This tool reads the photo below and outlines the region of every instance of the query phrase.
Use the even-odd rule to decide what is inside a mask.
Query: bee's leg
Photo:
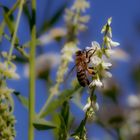
[[[95,73],[94,69],[92,67],[88,67],[87,70],[89,74],[94,75]]]
[[[97,47],[88,57],[88,53],[92,50],[87,51],[86,55],[86,59],[87,57],[88,59],[87,63],[89,63],[91,58],[96,51]]]

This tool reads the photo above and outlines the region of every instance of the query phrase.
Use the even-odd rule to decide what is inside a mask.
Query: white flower
[[[113,41],[110,37],[106,36],[104,39],[105,42],[107,47],[110,49],[112,48],[110,47],[116,47],[120,45],[120,43]]]
[[[107,22],[110,27],[112,21],[112,17],[108,18],[108,21]]]
[[[12,93],[14,90],[4,86],[1,86],[0,89],[0,95],[3,95]]]
[[[98,77],[97,79],[95,79],[91,82],[89,86],[90,88],[95,86],[100,87],[104,86],[103,85],[103,84]]]
[[[115,50],[110,49],[106,49],[105,52],[106,55],[109,56],[109,57],[114,55],[115,54]]]
[[[93,49],[93,52],[95,50],[99,50],[100,48],[100,44],[98,42],[94,41],[91,43],[91,47],[86,47],[86,49],[87,51]]]
[[[6,62],[1,63],[0,61],[0,73],[4,76],[8,78],[15,79],[19,79],[19,76],[16,72],[16,66],[12,63],[11,62],[9,68],[7,63],[6,65]]]
[[[83,107],[83,110],[85,113],[90,106],[92,104],[89,102]]]
[[[111,63],[105,62],[100,63],[102,64],[103,69],[108,69],[113,65]]]
[[[64,60],[69,61],[67,62],[73,61],[73,57],[72,56],[78,49],[75,45],[74,43],[70,42],[71,43],[67,43],[61,51],[62,55],[61,57],[63,61]]]
[[[85,9],[89,8],[90,5],[89,4],[86,0],[76,0],[73,6],[72,5],[72,10],[78,10],[79,11],[80,10],[84,12],[85,10]]]
[[[112,36],[112,31],[110,26],[112,21],[112,17],[110,17],[107,22],[108,23],[104,25],[101,31],[101,33],[103,33],[107,31],[108,31],[108,32],[111,38]],[[108,27],[109,25],[109,29]]]
[[[110,43],[111,47],[116,47],[120,45],[120,43],[118,42],[112,41],[110,38]]]
[[[140,107],[140,100],[139,96],[135,95],[129,95],[127,101],[129,106],[132,107]]]
[[[95,103],[96,102],[92,102],[92,106],[90,100],[83,108],[83,111],[86,112],[89,107],[91,107],[96,111],[100,110],[99,109],[99,106],[97,102]]]
[[[18,74],[16,73],[16,69],[12,68],[10,68],[4,71],[6,72],[2,73],[7,77],[13,79],[19,79],[20,78]]]
[[[111,78],[112,76],[112,74],[110,72],[106,71],[104,71],[103,74],[103,76],[107,78]]]
[[[97,66],[103,61],[97,56],[93,56],[92,58],[91,56],[91,61],[89,62],[95,66]]]
[[[0,62],[0,73],[4,73],[2,72],[5,71],[7,66],[6,67],[6,63],[4,63]]]
[[[44,45],[49,43],[53,41],[54,41],[54,39],[58,37],[62,37],[66,35],[66,32],[64,28],[55,28],[51,30],[50,31],[50,32],[46,34],[44,34],[39,37],[39,42],[40,40],[41,45]]]
[[[108,52],[110,53],[111,59],[120,60],[120,61],[128,61],[130,58],[129,54],[123,50],[119,48],[115,48],[115,49],[113,53],[109,52],[109,50],[107,51],[107,54]],[[111,51],[111,50],[110,51]]]
[[[44,54],[43,54],[37,57],[36,60],[36,64],[35,68],[36,76],[38,76],[42,73],[48,71],[48,70],[53,68],[57,66],[59,63],[60,65],[60,55],[56,53],[46,53]],[[25,68],[24,73],[25,77],[28,77],[29,75],[29,65],[26,65]]]
[[[96,101],[94,108],[95,106],[95,110],[98,111],[99,109],[99,105]]]
[[[92,47],[90,48],[94,49],[98,49],[96,50],[100,49],[100,44],[98,42],[94,41],[92,43]]]

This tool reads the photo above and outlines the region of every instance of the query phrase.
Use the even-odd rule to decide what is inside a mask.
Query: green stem
[[[30,56],[29,60],[30,64],[30,71],[29,69],[30,75],[30,87],[29,102],[29,131],[28,140],[34,140],[34,129],[33,122],[35,114],[35,54],[36,50],[35,52],[36,48],[36,0],[32,0],[31,3],[32,1],[32,12],[31,27],[31,37],[30,52]]]
[[[28,53],[24,50],[24,46],[17,43],[15,43],[14,46],[16,50],[20,52],[20,54],[24,56],[25,58],[29,59],[29,57]],[[6,34],[4,32],[3,35],[10,43],[12,39]]]
[[[12,38],[11,45],[8,58],[8,61],[10,61],[14,47],[15,42],[16,38],[16,36],[19,24],[22,12],[24,1],[25,0],[22,0],[20,1],[19,10],[16,23],[15,28],[15,30]]]
[[[42,118],[44,114],[43,114],[47,107],[50,103],[52,100],[54,96],[54,94],[50,94],[44,105],[40,111],[38,115],[38,117]]]

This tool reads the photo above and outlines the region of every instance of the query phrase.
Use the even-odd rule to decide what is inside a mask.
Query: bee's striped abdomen
[[[84,70],[79,71],[81,72],[77,72],[77,78],[80,85],[84,87],[90,84],[89,83],[89,82],[87,78],[86,74]]]

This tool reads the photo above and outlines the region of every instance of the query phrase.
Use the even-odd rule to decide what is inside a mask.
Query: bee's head
[[[82,50],[78,50],[76,53],[76,55],[82,55],[83,53],[83,51]]]

